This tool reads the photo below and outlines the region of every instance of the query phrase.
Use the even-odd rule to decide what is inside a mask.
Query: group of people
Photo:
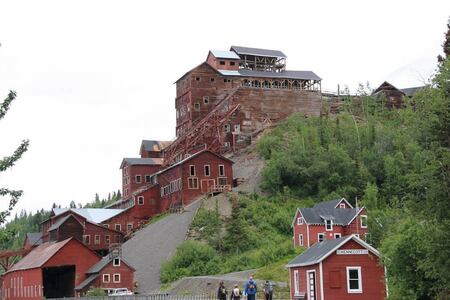
[[[256,283],[251,276],[248,281],[247,281],[243,290],[242,291],[236,283],[230,294],[230,300],[240,300],[247,296],[247,300],[256,300],[256,295],[258,291],[257,283]],[[270,281],[266,281],[263,288],[264,295],[266,300],[272,300],[273,290],[273,285]],[[217,293],[218,300],[227,300],[228,291],[224,284],[223,280],[219,286],[218,291],[218,295]]]

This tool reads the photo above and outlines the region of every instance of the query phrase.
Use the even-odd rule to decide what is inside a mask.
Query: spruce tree
[[[10,168],[22,157],[23,153],[27,151],[29,144],[29,140],[23,140],[11,156],[6,156],[0,159],[0,173]],[[4,197],[9,196],[10,198],[8,208],[5,210],[0,212],[0,224],[4,223],[6,218],[10,213],[18,201],[23,192],[22,190],[15,190],[7,188],[0,187],[0,196]],[[16,92],[10,91],[7,97],[0,105],[0,120],[4,117],[9,109],[12,102],[16,97]]]

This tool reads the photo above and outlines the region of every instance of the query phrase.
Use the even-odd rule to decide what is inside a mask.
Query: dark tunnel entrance
[[[75,266],[71,264],[71,266],[51,267],[43,269],[43,278],[44,296],[46,299],[53,298],[74,297],[75,279]]]

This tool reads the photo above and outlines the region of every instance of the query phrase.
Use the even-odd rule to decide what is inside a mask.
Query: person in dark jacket
[[[268,300],[272,300],[273,292],[273,284],[269,281],[267,280],[264,286],[264,291],[265,299]]]
[[[230,300],[239,300],[241,299],[242,293],[237,284],[234,287],[234,288],[231,293]]]
[[[227,291],[225,285],[224,287],[224,283],[222,280],[222,283],[221,281],[218,289],[218,292],[217,296],[219,300],[226,300],[227,295]]]
[[[257,287],[257,283],[254,281],[252,276],[251,276],[245,286],[245,293],[247,296],[247,300],[254,300],[256,299]]]

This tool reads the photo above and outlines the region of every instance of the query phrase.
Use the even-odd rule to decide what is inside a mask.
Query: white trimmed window
[[[138,198],[138,205],[144,205],[144,198],[145,197],[141,196],[136,197]]]
[[[303,238],[303,234],[299,234],[299,244],[300,246],[304,246]]]
[[[110,281],[110,274],[103,274],[103,283],[109,283]]]
[[[116,283],[120,283],[121,280],[120,275],[121,274],[113,274],[113,282]]]
[[[320,242],[324,241],[325,235],[324,233],[318,233],[318,242]]]
[[[346,207],[345,203],[340,203],[339,207],[342,208],[346,208]]]
[[[332,231],[333,227],[333,221],[330,219],[326,219],[325,222],[325,227],[326,231]]]
[[[361,271],[361,267],[357,266],[359,267],[346,267],[347,281],[347,292],[350,293],[362,293],[362,282]]]
[[[113,266],[114,266],[117,267],[115,266],[120,266],[120,258],[114,258],[113,261]]]
[[[294,273],[294,293],[295,295],[299,295],[299,274],[298,270],[295,270]]]
[[[198,178],[196,177],[192,177],[188,178],[188,189],[198,189]]]
[[[128,223],[127,226],[127,231],[131,231],[133,228],[133,224],[132,223]]]
[[[110,235],[105,235],[105,244],[110,244]]]
[[[95,235],[95,245],[99,245],[100,243],[100,235]]]
[[[208,177],[210,176],[210,165],[204,165],[204,175]]]
[[[334,236],[335,239],[341,238],[341,233],[335,233]]]
[[[224,177],[225,175],[225,169],[224,165],[219,165],[219,176]]]
[[[145,175],[145,182],[147,183],[151,182],[151,176],[149,175]]]
[[[303,223],[303,218],[302,217],[298,217],[297,219],[297,223],[298,225],[302,225]]]
[[[361,228],[367,228],[367,217],[368,219],[367,215],[361,215],[360,218],[360,222]]]
[[[115,224],[115,230],[117,231],[121,231],[121,224]]]
[[[90,243],[90,235],[84,235],[83,238],[84,244],[85,244],[89,245]]]
[[[135,178],[136,183],[141,183],[141,175],[136,175]]]

